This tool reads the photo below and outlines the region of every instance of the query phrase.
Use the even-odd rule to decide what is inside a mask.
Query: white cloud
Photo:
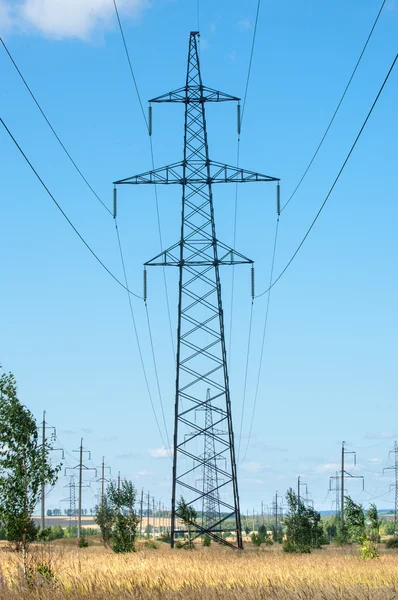
[[[377,464],[382,462],[382,459],[380,458],[372,458],[368,459],[368,462],[373,464]]]
[[[143,477],[151,475],[152,474],[148,471],[144,470],[142,471],[138,471],[136,474],[137,477]]]
[[[168,448],[162,447],[163,448],[149,449],[148,451],[149,455],[154,458],[169,458],[172,456],[173,452],[172,448]]]
[[[116,18],[113,2],[109,0],[22,0],[18,2],[14,0],[0,0],[0,31],[8,30],[37,31],[47,37],[56,38],[76,38],[84,40],[88,40],[94,32],[98,30],[103,31],[114,26]],[[148,0],[118,0],[118,8],[121,16],[133,18],[137,18],[143,9],[149,6]]]
[[[1,33],[10,29],[11,25],[11,16],[10,7],[5,0],[0,0],[0,33]]]

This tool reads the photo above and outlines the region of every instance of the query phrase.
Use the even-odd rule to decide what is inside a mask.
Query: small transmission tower
[[[398,504],[398,445],[395,440],[393,450],[389,452],[389,456],[394,455],[394,465],[387,467],[383,469],[383,475],[385,470],[394,470],[394,483],[390,485],[390,490],[394,488],[394,538],[397,534],[397,526]]]
[[[216,449],[216,437],[228,433],[214,429],[213,422],[213,413],[210,389],[208,389],[206,394],[205,417],[204,440],[203,467],[203,488],[202,511],[202,525],[206,530],[215,529],[216,525],[220,523],[221,519],[220,502],[220,484],[221,482],[219,470],[217,465],[218,459]]]
[[[183,161],[114,182],[114,212],[116,216],[116,186],[122,184],[177,184],[182,186],[182,212],[180,240],[144,265],[147,266],[169,266],[179,269],[179,286],[177,332],[176,384],[173,449],[173,476],[171,510],[171,547],[175,541],[178,495],[183,494],[186,503],[201,511],[204,502],[219,498],[220,516],[208,524],[190,523],[194,538],[204,534],[229,546],[243,548],[231,407],[220,280],[220,266],[254,263],[216,238],[213,200],[213,185],[222,183],[279,182],[279,179],[211,160],[209,155],[205,114],[205,103],[233,101],[239,103],[240,98],[203,86],[197,46],[198,32],[190,32],[186,82],[183,87],[152,99],[149,103],[182,103],[185,110]],[[215,487],[211,490],[204,489],[198,482],[204,468],[203,445],[199,442],[206,431],[206,411],[202,411],[202,423],[196,423],[195,413],[206,405],[206,390],[209,386],[212,391],[210,409],[213,427],[226,430],[227,435],[211,435],[215,447],[211,451],[218,460],[225,459],[225,468],[217,467],[218,480],[213,482]],[[222,532],[236,532],[236,546],[222,538]],[[152,134],[152,108],[150,104],[148,130]],[[240,131],[240,107],[238,103],[238,132]]]
[[[70,477],[69,483],[65,487],[69,488],[69,498],[67,499],[69,502],[69,525],[72,526],[72,521],[75,527],[77,523],[76,518],[77,514],[76,507],[76,489],[75,478],[73,474]]]

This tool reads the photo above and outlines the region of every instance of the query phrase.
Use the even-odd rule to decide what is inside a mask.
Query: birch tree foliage
[[[20,544],[22,548],[26,550],[27,545],[35,536],[36,531],[32,518],[35,508],[41,497],[41,488],[42,482],[51,486],[55,484],[61,465],[54,467],[50,464],[49,454],[52,448],[50,443],[46,442],[43,448],[38,436],[37,424],[31,412],[18,399],[16,379],[11,373],[3,373],[0,377],[0,519],[4,526],[9,540]]]

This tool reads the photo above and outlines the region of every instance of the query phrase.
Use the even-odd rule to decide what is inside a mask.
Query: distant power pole
[[[277,539],[279,523],[279,519],[282,515],[282,506],[277,502],[280,500],[280,496],[278,496],[278,492],[276,492],[275,498],[272,504],[274,518],[275,536]]]
[[[301,487],[304,487],[305,485],[306,492],[306,496],[308,496],[308,489],[307,484],[301,481],[301,476],[298,476],[297,487],[297,494],[298,502],[300,502],[301,496]]]
[[[150,493],[148,490],[147,499],[147,534],[149,540],[150,530]]]
[[[105,470],[107,469],[109,470],[109,474],[111,474],[111,469],[109,466],[105,465],[105,457],[102,457],[101,470],[101,476],[97,481],[101,483],[101,494],[100,498],[102,503],[104,497],[105,491],[105,483],[109,483],[109,480],[105,478]]]
[[[69,483],[65,487],[69,489],[69,497],[63,500],[69,502],[69,526],[72,527],[72,518],[76,525],[76,502],[75,487],[76,489],[75,481],[73,473],[70,477]]]
[[[354,466],[356,466],[356,451],[349,451],[345,449],[345,441],[342,442],[341,459],[341,474],[340,472],[341,480],[341,487],[340,491],[341,495],[341,508],[340,512],[341,518],[341,526],[342,532],[344,527],[344,503],[345,491],[344,482],[345,476],[352,478],[357,478],[362,479],[363,487],[364,490],[364,476],[359,476],[353,475],[345,470],[345,454],[354,454]]]
[[[143,487],[141,491],[140,508],[140,523],[139,534],[140,540],[142,537],[142,531],[143,513],[143,500],[144,494]]]
[[[46,459],[46,450],[47,430],[52,430],[51,437],[52,441],[56,439],[56,430],[54,426],[49,426],[46,422],[45,415],[46,417],[46,411],[43,411],[43,418],[41,426],[37,429],[42,429],[42,442],[41,446],[42,454],[42,472],[41,495],[41,515],[40,526],[43,531],[45,524],[45,482],[44,478]],[[57,448],[53,448],[53,450],[58,450],[62,451],[62,459],[64,459],[64,453],[63,449]]]
[[[340,475],[338,471],[336,471],[335,476],[331,476],[330,478],[329,485],[329,492],[334,491],[335,491],[336,495],[335,500],[333,501],[335,504],[336,517],[340,516],[340,479],[341,479]],[[332,487],[332,483],[334,480],[334,486],[336,487]]]
[[[398,499],[398,445],[396,440],[394,443],[394,449],[389,452],[389,456],[394,455],[394,465],[387,467],[383,470],[383,474],[385,470],[394,470],[394,474],[395,482],[390,485],[390,489],[394,488],[395,493],[394,512],[394,537],[397,533],[397,521]]]
[[[80,538],[81,536],[81,523],[82,501],[82,487],[90,487],[87,485],[83,486],[83,471],[95,471],[95,477],[97,477],[97,469],[94,467],[88,467],[83,464],[83,454],[86,453],[88,454],[88,459],[91,460],[91,452],[83,448],[83,438],[81,438],[81,443],[79,448],[72,452],[79,452],[79,461],[78,465],[72,468],[68,467],[65,470],[65,475],[67,470],[72,470],[79,469],[78,500],[78,514],[77,537]]]

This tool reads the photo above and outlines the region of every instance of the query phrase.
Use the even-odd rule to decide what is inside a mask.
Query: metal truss
[[[204,514],[202,522],[198,519],[191,523],[193,537],[208,535],[212,539],[232,547],[243,548],[233,429],[219,267],[224,265],[251,264],[251,260],[218,240],[216,236],[212,186],[217,183],[278,182],[277,178],[213,161],[209,159],[205,112],[205,102],[239,101],[239,98],[205,87],[202,83],[197,46],[198,32],[190,32],[187,73],[185,86],[151,100],[152,103],[179,102],[185,105],[184,156],[181,162],[116,181],[114,185],[131,184],[180,184],[182,188],[181,240],[146,263],[147,266],[176,266],[179,270],[179,294],[178,307],[175,411],[174,416],[171,544],[173,548],[177,533],[176,528],[178,495],[182,495],[186,503]],[[222,538],[224,532],[233,532],[236,536],[229,541]]]

